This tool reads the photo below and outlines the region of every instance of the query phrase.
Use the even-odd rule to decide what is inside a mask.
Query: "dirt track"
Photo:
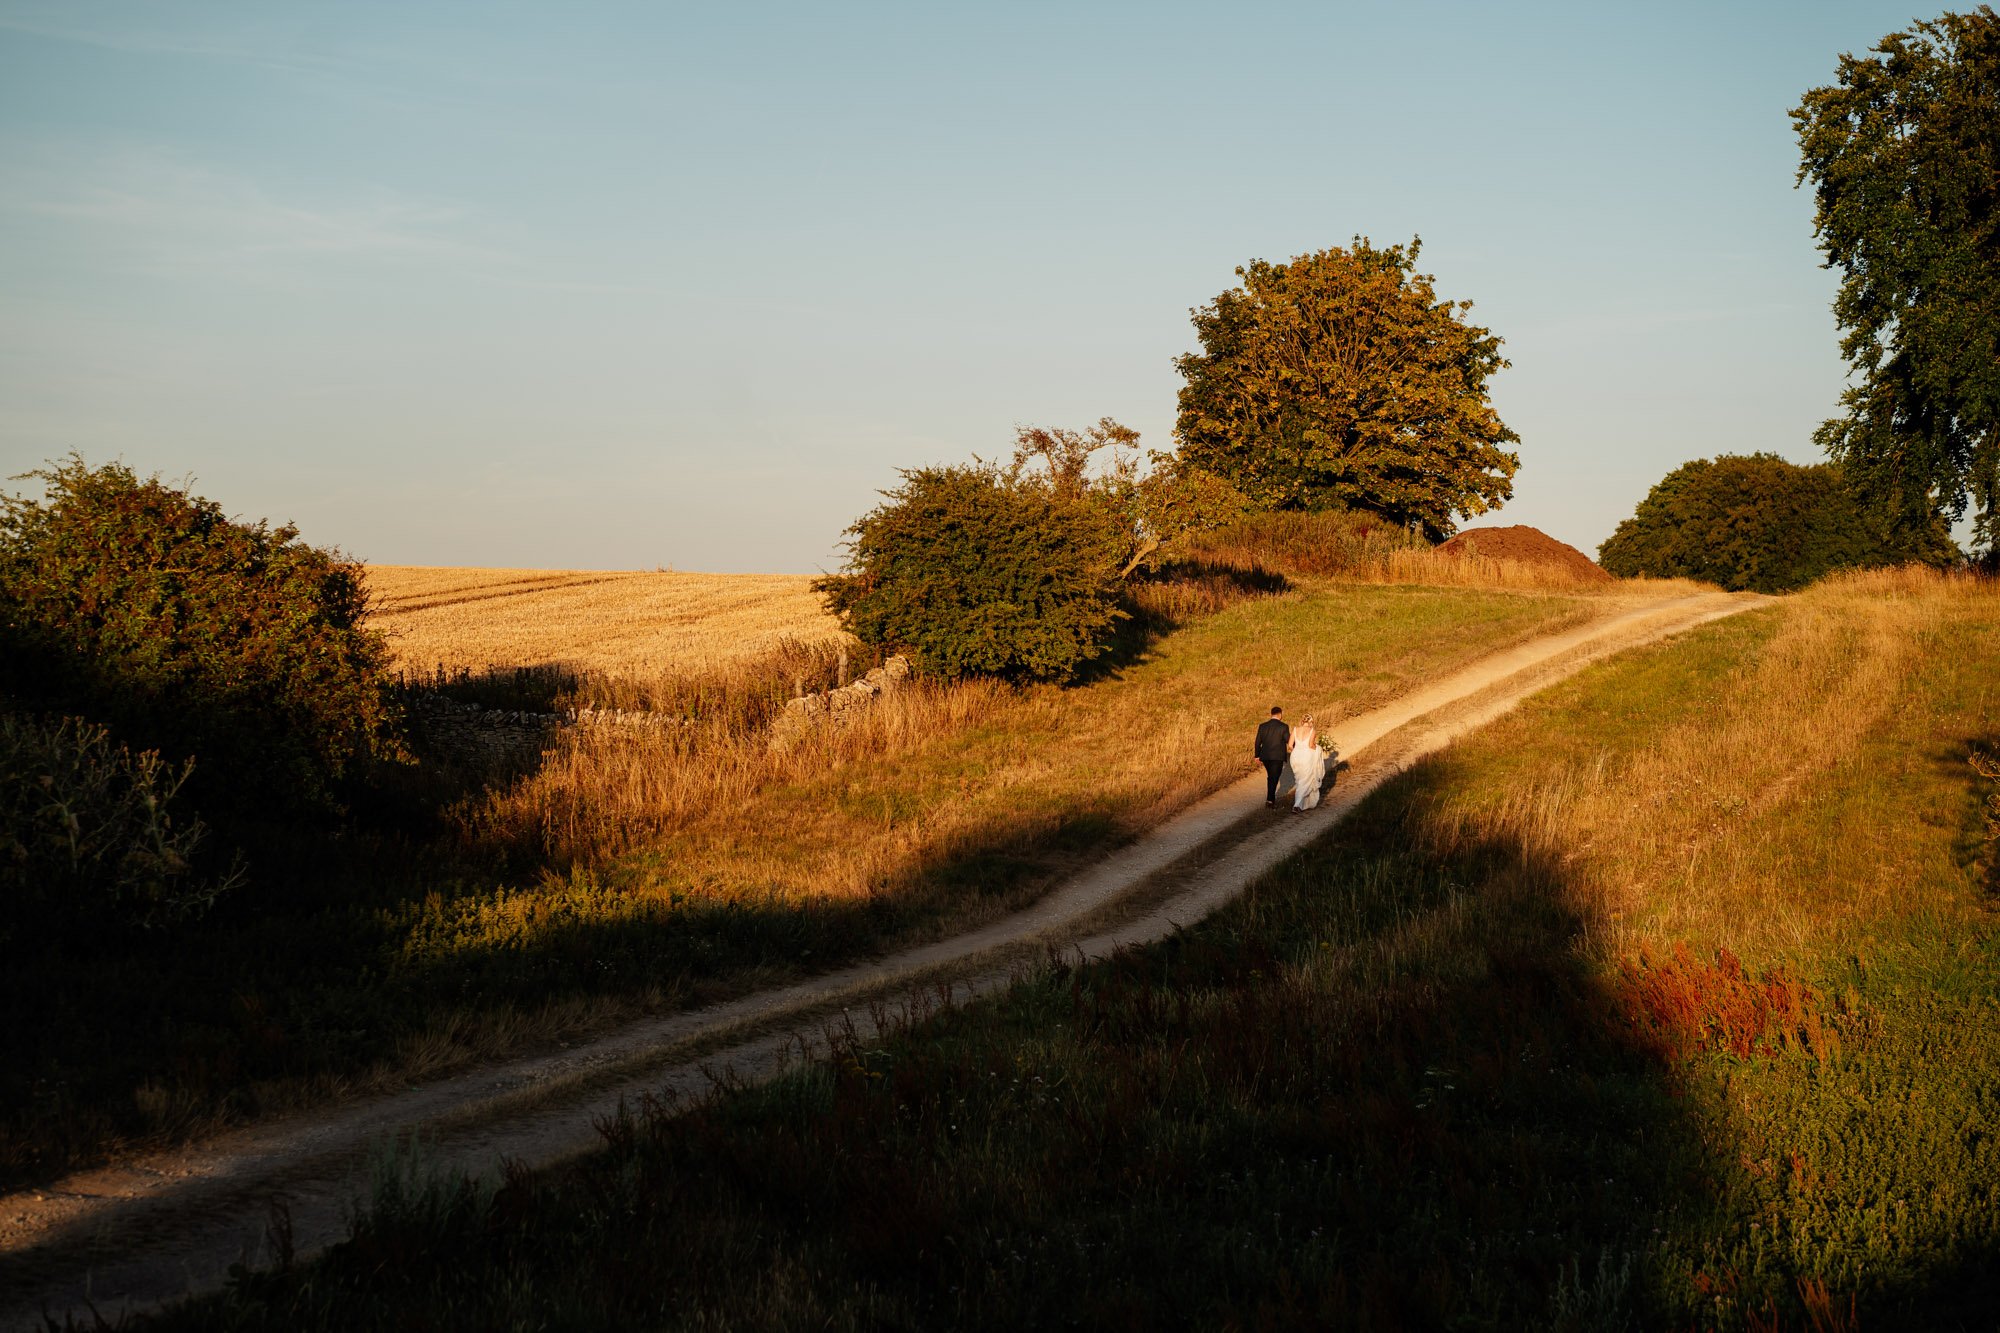
[[[751,1083],[825,1050],[829,1028],[850,1026],[865,1040],[910,1007],[995,990],[1052,950],[1091,958],[1160,938],[1203,918],[1328,829],[1388,777],[1593,661],[1768,602],[1765,598],[1715,593],[1616,610],[1590,623],[1489,656],[1387,706],[1340,721],[1329,734],[1350,769],[1318,812],[1283,818],[1263,810],[1261,770],[1210,796],[1022,911],[978,930],[708,1009],[646,1021],[560,1054],[513,1061],[369,1101],[232,1132],[202,1144],[76,1175],[50,1187],[0,1197],[0,1329],[39,1327],[41,1314],[85,1313],[86,1301],[107,1317],[222,1284],[231,1264],[264,1260],[274,1204],[283,1203],[301,1257],[341,1238],[352,1201],[363,1191],[370,1156],[390,1137],[420,1129],[431,1142],[423,1158],[434,1168],[490,1174],[503,1158],[544,1165],[597,1143],[595,1123],[621,1104],[650,1096],[700,1096],[718,1076]]]

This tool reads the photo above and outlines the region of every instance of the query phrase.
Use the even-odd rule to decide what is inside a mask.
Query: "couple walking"
[[[1269,719],[1262,723],[1256,732],[1255,757],[1265,767],[1268,780],[1266,806],[1275,809],[1280,780],[1288,766],[1292,775],[1294,788],[1293,810],[1298,813],[1318,806],[1327,766],[1312,715],[1308,715],[1298,728],[1289,727],[1282,719],[1282,707],[1273,706]]]

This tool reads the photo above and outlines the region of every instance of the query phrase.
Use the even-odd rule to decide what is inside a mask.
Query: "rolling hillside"
[[[346,1327],[424,1319],[519,1325],[914,1327],[1159,1326],[1973,1328],[1989,1324],[2000,1266],[2000,1141],[1990,1131],[2000,1094],[2000,929],[1991,894],[2000,793],[1971,761],[1999,742],[1990,689],[2000,624],[1989,586],[1925,573],[1840,577],[1784,602],[1595,667],[1404,776],[1217,918],[1167,942],[1088,967],[1053,963],[1011,990],[880,1040],[837,1043],[833,1061],[679,1115],[661,1110],[607,1124],[603,1152],[490,1194],[418,1172],[386,1177],[349,1243],[306,1270],[257,1279],[162,1322],[162,1327]]]

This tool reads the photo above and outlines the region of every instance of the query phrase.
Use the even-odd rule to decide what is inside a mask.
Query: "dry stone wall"
[[[563,730],[577,726],[659,731],[686,725],[679,719],[648,712],[588,708],[564,712],[541,712],[490,708],[436,694],[418,695],[411,705],[412,719],[425,751],[455,766],[488,770],[515,767],[534,762]]]
[[[588,708],[566,712],[541,712],[489,708],[434,693],[417,694],[410,705],[412,721],[426,752],[456,766],[495,771],[532,764],[565,729],[580,726],[659,731],[688,725],[683,719],[652,712]],[[792,698],[773,723],[772,744],[778,748],[817,725],[841,725],[853,718],[855,712],[897,688],[912,676],[908,659],[894,655],[861,678],[842,687]]]
[[[560,714],[486,708],[476,703],[461,702],[442,695],[426,693],[415,696],[409,706],[412,727],[424,752],[457,767],[485,770],[503,769],[530,763],[547,748],[566,719]]]
[[[772,746],[778,749],[819,725],[845,725],[861,710],[910,680],[912,671],[908,658],[898,655],[887,658],[883,665],[872,670],[860,679],[839,688],[800,696],[789,701],[773,725]]]

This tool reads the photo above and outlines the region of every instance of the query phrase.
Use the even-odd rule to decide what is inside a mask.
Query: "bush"
[[[1799,466],[1770,453],[1692,461],[1668,474],[1600,547],[1600,565],[1620,577],[1682,577],[1712,582],[1730,590],[1781,592],[1797,589],[1835,570],[1950,558],[1949,537],[1934,532],[1920,549],[1893,538],[1861,505],[1834,464]]]
[[[1132,549],[1132,530],[1122,515],[1091,489],[982,465],[906,470],[901,486],[849,529],[849,570],[817,580],[815,587],[858,639],[909,652],[920,671],[949,678],[984,674],[1016,679],[1066,679],[1109,648],[1112,632],[1124,613],[1118,606],[1123,570]]]
[[[79,922],[160,927],[198,915],[241,880],[240,868],[232,867],[219,876],[198,876],[194,860],[207,831],[198,817],[176,821],[172,806],[192,766],[167,764],[156,752],[135,752],[113,742],[107,730],[78,718],[43,719],[0,710],[0,940]]]
[[[367,604],[358,564],[297,540],[296,528],[230,522],[217,505],[114,464],[92,469],[75,456],[34,475],[46,484],[44,501],[0,495],[0,688],[48,711],[75,712],[109,724],[124,739],[178,761],[201,760],[194,782],[202,803],[246,811],[329,806],[338,783],[387,740],[390,710],[384,641],[361,627]]]

